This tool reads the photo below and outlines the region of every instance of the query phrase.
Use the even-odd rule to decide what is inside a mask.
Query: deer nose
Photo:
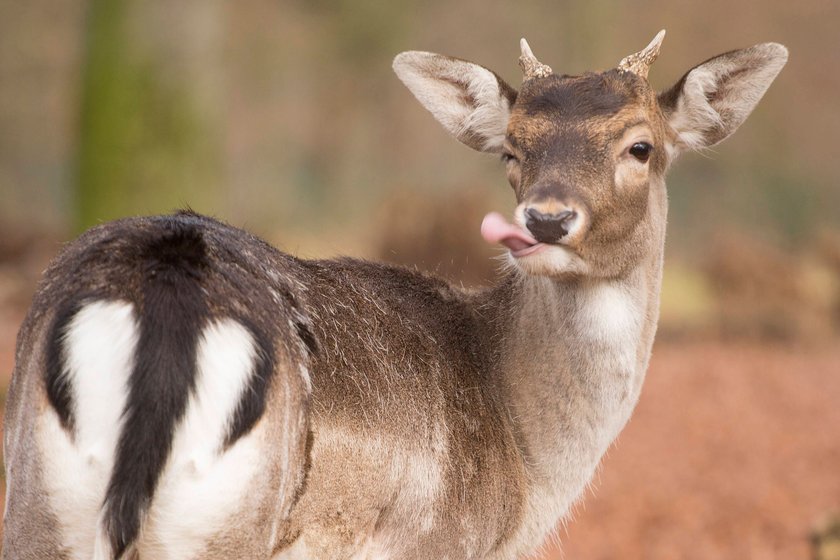
[[[574,210],[564,210],[557,213],[543,213],[533,207],[528,208],[524,211],[526,218],[526,226],[537,241],[548,243],[555,243],[568,234],[570,226],[577,214]]]

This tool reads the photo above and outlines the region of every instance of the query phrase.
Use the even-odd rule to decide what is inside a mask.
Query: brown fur
[[[206,543],[201,558],[350,559],[504,559],[532,551],[580,496],[602,456],[631,414],[641,390],[656,327],[667,209],[664,176],[678,132],[670,129],[675,113],[692,109],[678,103],[664,110],[645,80],[626,71],[529,79],[517,95],[493,73],[467,62],[427,53],[406,53],[394,63],[400,75],[430,110],[462,141],[477,149],[509,151],[508,173],[521,206],[531,204],[553,210],[569,205],[580,211],[583,226],[539,259],[523,258],[490,289],[471,293],[424,274],[359,260],[303,261],[279,252],[245,232],[197,215],[123,220],[94,229],[69,246],[46,273],[19,338],[16,369],[6,412],[10,489],[3,559],[62,558],[66,551],[37,467],[43,451],[33,444],[35,427],[53,412],[46,403],[41,375],[44,340],[56,305],[83,294],[137,301],[137,237],[153,235],[165,220],[189,221],[207,245],[206,304],[214,317],[245,317],[273,336],[280,358],[265,413],[248,437],[260,444],[264,467],[223,529]],[[650,162],[642,165],[625,152],[639,133],[655,147]],[[470,122],[471,105],[493,102],[486,89],[496,83],[499,104]],[[143,534],[130,554],[145,559]],[[289,429],[280,429],[285,413],[293,414]],[[287,455],[288,471],[278,467]]]

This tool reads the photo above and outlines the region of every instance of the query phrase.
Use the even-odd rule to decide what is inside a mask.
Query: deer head
[[[475,150],[500,154],[518,201],[512,224],[496,213],[486,216],[481,230],[485,240],[506,246],[516,267],[530,274],[553,276],[583,275],[601,277],[619,277],[655,251],[663,242],[666,213],[664,174],[672,160],[682,151],[715,145],[733,133],[748,116],[787,60],[787,49],[780,44],[766,43],[716,56],[688,71],[673,87],[660,94],[652,89],[647,79],[648,69],[657,57],[664,35],[662,30],[644,50],[624,58],[615,69],[576,76],[557,74],[536,59],[526,41],[522,39],[520,63],[525,78],[518,92],[490,70],[470,62],[428,52],[403,52],[394,59],[394,70],[406,86],[452,135]]]

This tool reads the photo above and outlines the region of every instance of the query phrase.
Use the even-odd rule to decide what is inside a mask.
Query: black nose
[[[526,220],[526,226],[537,241],[548,243],[556,242],[564,236],[568,234],[568,228],[576,215],[575,211],[569,210],[565,210],[556,214],[545,214],[534,208],[528,208],[525,210]]]

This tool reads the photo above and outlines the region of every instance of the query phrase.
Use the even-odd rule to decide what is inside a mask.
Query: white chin
[[[573,251],[561,245],[546,245],[542,250],[520,257],[516,257],[508,251],[508,259],[511,265],[530,275],[537,275],[550,276],[572,274],[584,274],[587,268],[585,262]]]

